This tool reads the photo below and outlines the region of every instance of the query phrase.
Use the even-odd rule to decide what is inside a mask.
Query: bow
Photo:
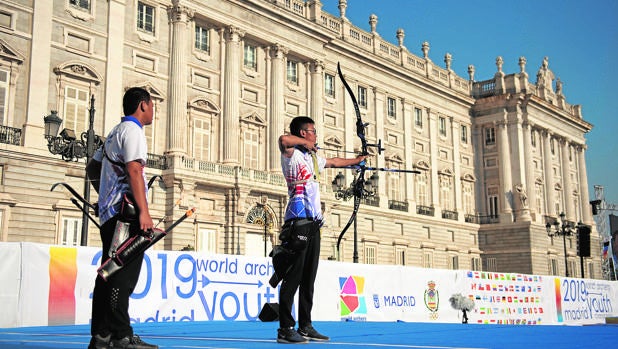
[[[368,147],[376,147],[379,155],[384,149],[381,145],[381,139],[375,144],[371,144],[366,141],[365,130],[368,124],[362,121],[361,115],[358,103],[354,94],[351,88],[346,81],[341,70],[339,62],[337,68],[338,75],[342,82],[347,92],[350,96],[353,104],[356,117],[356,134],[359,138],[361,142],[361,150],[360,155],[369,156]],[[363,195],[365,192],[364,186],[365,182],[365,171],[368,169],[364,160],[356,167],[357,174],[352,184],[352,190],[354,197],[354,203],[352,215],[340,234],[337,243],[337,251],[339,255],[340,243],[345,233],[354,221],[356,217]]]

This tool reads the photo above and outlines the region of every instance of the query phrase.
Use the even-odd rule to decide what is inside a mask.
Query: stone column
[[[187,25],[194,13],[188,8],[178,4],[178,1],[174,1],[172,6],[168,7],[168,13],[170,21],[172,25],[172,36],[170,62],[169,97],[168,110],[168,148],[166,153],[173,156],[182,156],[187,154],[188,143],[187,138],[188,123],[187,112],[187,53],[185,49],[187,40]]]
[[[569,149],[569,142],[564,138],[560,140],[562,154],[561,159],[562,179],[564,187],[563,188],[565,205],[565,209],[566,219],[570,221],[576,221],[577,217],[573,200],[573,193],[571,177],[570,172]]]
[[[241,54],[240,39],[245,33],[238,28],[231,26],[226,28],[225,33],[226,37],[225,50],[225,64],[223,94],[222,119],[223,129],[223,137],[222,141],[223,147],[223,164],[239,164],[239,147],[238,140],[240,139],[239,132],[239,100],[240,98],[239,85],[240,64],[242,56]]]
[[[591,225],[595,224],[592,215],[591,209],[589,203],[590,198],[589,195],[587,173],[585,158],[585,146],[577,146],[577,157],[579,176],[580,205],[582,206],[582,219],[584,224]]]
[[[511,158],[509,146],[509,142],[507,128],[507,123],[505,119],[497,123],[497,130],[499,161],[499,170],[501,186],[501,192],[503,193],[501,215],[501,222],[507,222],[512,220],[512,209],[510,203],[513,198],[513,187],[511,169]]]
[[[527,200],[530,212],[535,212],[535,217],[537,212],[536,203],[536,191],[534,175],[534,168],[532,160],[532,136],[534,131],[531,126],[528,122],[523,122],[523,134],[524,166],[525,175],[526,179],[526,183],[524,183],[528,198]]]
[[[487,188],[485,184],[485,176],[484,151],[484,130],[482,126],[473,126],[471,139],[474,149],[474,165],[476,180],[474,187],[475,205],[475,212],[484,215],[488,215],[489,213],[487,205]]]
[[[404,138],[404,169],[413,169],[414,161],[414,139],[415,141],[414,132],[414,116],[413,112],[414,108],[413,105],[408,102],[404,99],[403,103],[404,103],[403,109],[404,115],[403,114]],[[416,212],[411,210],[415,208],[415,174],[404,174],[406,188],[405,197],[410,207],[410,212]]]
[[[23,126],[24,133],[23,137],[24,147],[30,147],[45,148],[46,144],[44,136],[44,122],[43,118],[50,113],[49,95],[50,79],[50,64],[51,59],[50,54],[50,48],[52,45],[52,33],[53,1],[34,1],[32,16],[32,37],[31,46],[24,49],[29,50],[29,56],[37,58],[31,60],[28,75],[28,95],[26,115],[26,120]],[[14,125],[16,128],[20,125]]]
[[[465,217],[465,213],[463,212],[462,197],[461,163],[460,154],[460,123],[455,121],[453,117],[448,117],[451,124],[451,132],[453,144],[453,152],[454,176],[453,180],[454,188],[454,198],[455,204],[454,211],[458,212],[458,220],[463,222]]]
[[[118,81],[122,81],[123,69],[117,69],[123,65],[123,55],[117,54],[123,50],[124,44],[125,26],[117,23],[124,23],[127,10],[125,2],[115,1],[108,1],[109,7],[109,13],[107,25],[108,32],[106,56],[107,62],[104,82],[105,86],[104,105],[104,112],[108,115],[121,115],[123,111],[122,105],[123,91],[118,85]],[[118,117],[108,118],[103,117],[103,130],[101,135],[106,136],[118,122]],[[149,151],[154,152],[154,150],[149,149]]]
[[[316,122],[316,128],[318,131],[319,138],[323,141],[324,132],[323,99],[323,78],[324,62],[318,59],[315,59],[309,63],[310,77],[311,81],[309,98],[310,102],[310,107],[309,116],[313,118]]]
[[[545,184],[546,214],[548,215],[552,215],[560,214],[553,211],[554,201],[554,180],[552,167],[552,163],[551,146],[550,144],[552,135],[549,131],[545,130],[543,133],[543,153],[544,157],[543,164],[545,180]]]
[[[437,117],[434,112],[432,114],[429,108],[427,110],[430,141],[430,165],[431,163],[430,176],[431,186],[429,192],[430,196],[428,201],[430,206],[435,207],[435,213],[439,218],[441,214],[441,208],[439,198],[439,186],[438,167],[439,161],[438,150],[439,138],[437,130]]]
[[[273,140],[269,145],[270,167],[270,172],[280,172],[280,153],[277,141],[279,137],[285,130],[284,122],[285,112],[284,96],[285,78],[285,56],[288,52],[287,48],[277,44],[270,47],[271,61],[271,72],[270,101],[271,107],[270,112],[269,129],[270,139]]]

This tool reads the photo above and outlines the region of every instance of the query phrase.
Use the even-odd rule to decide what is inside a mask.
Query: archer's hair
[[[134,114],[137,110],[138,107],[141,102],[150,102],[151,97],[148,91],[142,88],[138,87],[134,87],[128,89],[125,93],[123,99],[123,111],[125,116]]]
[[[298,116],[293,119],[290,124],[290,133],[293,135],[300,137],[300,132],[306,124],[315,124],[315,123],[310,117],[306,116]]]

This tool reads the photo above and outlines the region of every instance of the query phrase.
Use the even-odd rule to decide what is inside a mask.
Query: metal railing
[[[9,127],[7,126],[0,126],[0,143],[15,145],[19,145],[21,144],[21,140],[22,130],[18,128]]]
[[[434,216],[435,212],[435,210],[434,208],[429,206],[417,205],[416,209],[416,213],[422,215],[430,216]]]
[[[409,207],[407,202],[403,201],[394,200],[390,200],[389,199],[388,204],[389,209],[401,211],[408,212]]]

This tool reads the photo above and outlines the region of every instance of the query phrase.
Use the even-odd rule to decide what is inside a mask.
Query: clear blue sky
[[[618,0],[531,0],[509,1],[480,0],[349,0],[345,16],[356,26],[369,32],[369,15],[374,14],[378,16],[377,32],[385,40],[397,44],[396,31],[401,27],[405,32],[404,45],[414,54],[422,57],[421,44],[426,40],[430,45],[429,58],[444,68],[444,56],[448,51],[452,56],[452,68],[459,76],[467,78],[467,67],[471,64],[476,67],[475,80],[480,81],[492,78],[496,71],[495,58],[501,55],[504,60],[503,71],[507,74],[519,72],[518,59],[523,55],[527,60],[526,70],[532,83],[536,81],[535,75],[545,56],[549,57],[549,67],[563,83],[563,91],[568,104],[581,105],[584,119],[595,127],[586,136],[588,149],[586,154],[590,199],[594,199],[593,185],[603,185],[606,202],[618,204],[618,96],[612,82],[618,82]],[[338,0],[322,0],[324,11],[339,16]]]

